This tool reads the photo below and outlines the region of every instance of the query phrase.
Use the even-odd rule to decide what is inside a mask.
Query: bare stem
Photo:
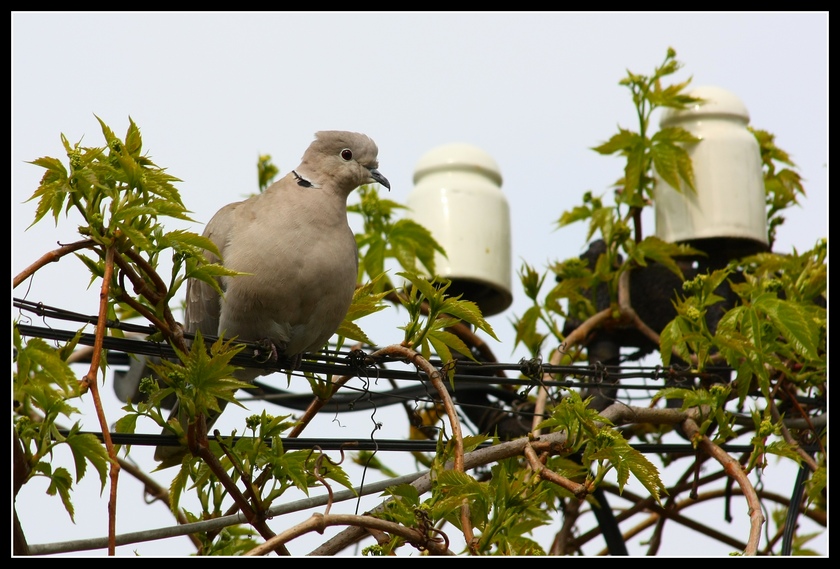
[[[22,282],[32,275],[38,270],[49,263],[59,261],[63,256],[85,248],[92,248],[96,243],[89,239],[62,246],[45,254],[35,262],[15,276],[13,280],[13,288],[15,288]]]

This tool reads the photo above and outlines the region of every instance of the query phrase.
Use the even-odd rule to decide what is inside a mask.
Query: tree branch
[[[71,244],[62,246],[45,254],[35,262],[16,275],[13,280],[13,289],[44,266],[52,262],[58,262],[63,256],[85,248],[92,248],[95,244],[94,240],[87,239]]]

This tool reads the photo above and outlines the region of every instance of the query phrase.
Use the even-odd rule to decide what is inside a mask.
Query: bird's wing
[[[192,278],[188,280],[186,289],[185,326],[187,333],[194,333],[199,330],[204,336],[219,336],[220,302],[218,294],[211,285],[203,281]],[[228,205],[219,210],[207,225],[203,234],[214,243],[222,255],[222,260],[208,251],[204,254],[208,263],[215,263],[224,262],[225,251],[232,235],[237,209],[242,202],[237,202]],[[223,292],[226,288],[224,279],[217,279]]]

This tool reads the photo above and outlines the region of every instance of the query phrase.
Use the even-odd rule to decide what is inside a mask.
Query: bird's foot
[[[298,354],[289,358],[289,362],[292,370],[298,370],[302,362],[302,354]]]
[[[254,358],[258,360],[261,363],[275,363],[278,361],[284,347],[277,344],[268,337],[256,342],[258,348],[254,350]]]
[[[298,354],[293,356],[285,356],[286,344],[282,342],[276,342],[268,338],[264,338],[256,343],[258,347],[254,352],[254,358],[261,363],[269,363],[276,364],[282,361],[286,362],[291,370],[298,370],[302,361],[302,354]]]

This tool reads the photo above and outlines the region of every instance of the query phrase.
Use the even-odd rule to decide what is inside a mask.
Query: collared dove
[[[358,274],[358,252],[354,235],[348,223],[346,209],[348,196],[361,184],[378,183],[390,189],[389,181],[378,171],[377,145],[365,134],[340,131],[320,131],[303,156],[300,165],[260,194],[224,207],[215,214],[203,232],[220,250],[224,267],[248,274],[220,279],[223,299],[207,283],[190,279],[186,291],[185,331],[266,344],[276,356],[299,360],[301,354],[321,349],[340,326],[351,304]],[[155,460],[168,462],[184,453],[183,447],[157,447]],[[249,382],[270,371],[242,368],[234,374],[238,379]],[[208,254],[208,262],[219,262],[214,256]],[[216,417],[207,417],[208,429]],[[170,419],[179,413],[175,404]]]

